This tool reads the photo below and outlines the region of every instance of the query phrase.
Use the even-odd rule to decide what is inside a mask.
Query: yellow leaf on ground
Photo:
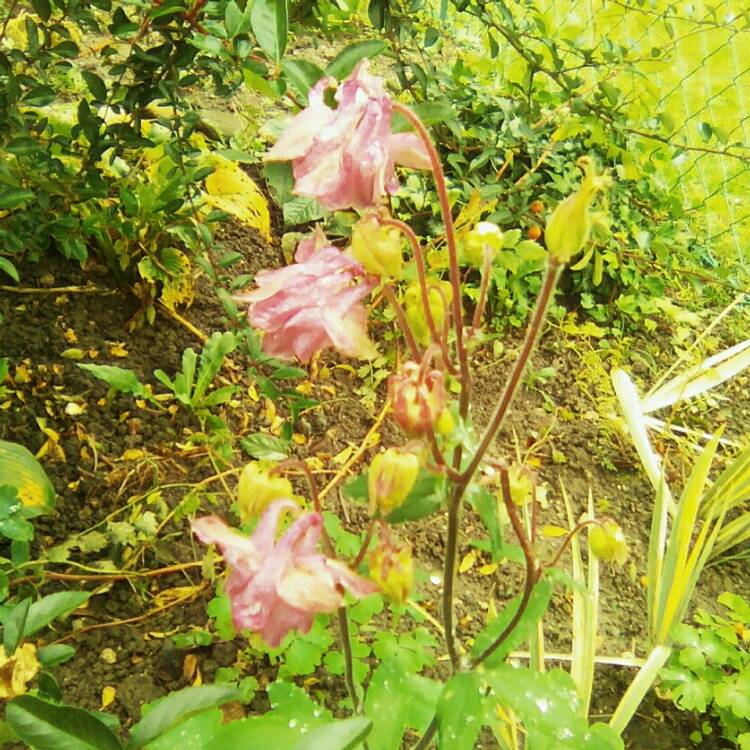
[[[101,700],[101,709],[105,709],[114,702],[116,695],[116,689],[112,686],[108,685],[103,687],[102,691]]]
[[[109,351],[110,355],[123,358],[128,356],[128,352],[125,347],[124,343],[120,342],[113,342],[109,344]]]
[[[471,550],[465,555],[461,561],[458,569],[459,573],[464,573],[471,569],[475,563],[477,558],[477,550]]]
[[[214,172],[206,178],[204,200],[209,206],[229,213],[242,222],[257,229],[266,240],[270,241],[271,237],[269,208],[266,199],[254,181],[240,169],[238,165],[223,157],[215,156],[214,159],[216,167]]]
[[[496,571],[498,567],[497,563],[489,563],[479,567],[478,570],[481,575],[491,575]]]

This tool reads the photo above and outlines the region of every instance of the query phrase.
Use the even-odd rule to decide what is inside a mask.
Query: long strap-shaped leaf
[[[654,625],[656,629],[652,633],[655,637],[655,643],[667,643],[671,629],[679,621],[692,593],[692,585],[697,577],[696,565],[703,557],[704,548],[711,524],[705,523],[691,548],[691,541],[698,519],[698,513],[712,463],[718,444],[718,435],[711,440],[697,460],[680,498],[667,544],[661,576],[660,590]]]
[[[711,389],[731,378],[750,365],[750,338],[707,359],[699,365],[674,378],[656,390],[649,393],[641,401],[642,412],[649,413],[670,406],[680,401],[690,399]]]

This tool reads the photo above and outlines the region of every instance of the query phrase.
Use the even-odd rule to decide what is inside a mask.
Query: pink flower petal
[[[392,134],[389,139],[389,148],[391,157],[396,164],[414,169],[431,170],[432,167],[428,152],[421,138],[416,133],[401,133],[397,134]]]

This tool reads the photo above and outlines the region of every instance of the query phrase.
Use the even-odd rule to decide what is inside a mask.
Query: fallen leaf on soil
[[[460,574],[466,572],[472,568],[476,561],[477,555],[476,550],[472,550],[463,557],[461,561],[458,569]]]
[[[125,347],[124,343],[120,342],[114,342],[108,345],[109,352],[112,356],[119,357],[123,358],[128,356],[128,352]]]
[[[116,695],[116,689],[112,686],[106,686],[102,689],[101,704],[101,709],[105,709],[114,702]]]

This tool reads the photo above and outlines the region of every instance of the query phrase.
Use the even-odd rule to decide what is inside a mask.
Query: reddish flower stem
[[[447,648],[454,671],[458,670],[459,658],[455,643],[453,601],[454,595],[460,514],[463,497],[478,467],[503,423],[511,403],[520,385],[522,376],[541,333],[542,326],[553,297],[558,277],[562,268],[561,264],[549,261],[543,282],[521,351],[514,365],[495,411],[479,445],[467,467],[461,474],[461,479],[454,484],[453,491],[448,503],[448,526],[444,564],[442,615]]]
[[[526,563],[526,570],[523,594],[516,611],[506,626],[487,648],[471,661],[471,668],[474,669],[493,654],[514,630],[520,621],[527,607],[534,587],[539,580],[543,569],[538,566],[528,537],[519,518],[512,500],[508,472],[507,468],[503,468],[500,472],[502,496],[512,527],[522,549]]]
[[[382,288],[383,295],[394,310],[397,320],[405,338],[413,360],[420,361],[420,352],[414,334],[402,307],[398,300],[392,287],[388,284],[384,284]]]
[[[397,219],[389,218],[382,221],[383,226],[391,226],[399,230],[408,240],[411,246],[415,260],[423,310],[432,341],[440,345],[445,365],[451,374],[456,374],[457,370],[452,363],[447,350],[447,341],[442,331],[438,332],[429,303],[429,295],[423,249],[417,235],[407,223]]]
[[[426,127],[416,113],[406,106],[398,102],[394,102],[394,110],[403,115],[411,124],[427,149],[431,164],[445,229],[449,260],[449,274],[452,291],[452,306],[456,339],[456,350],[460,373],[461,389],[459,405],[461,418],[466,418],[469,409],[471,390],[471,375],[469,367],[468,354],[465,346],[461,286],[455,232],[445,176],[439,155]]]

